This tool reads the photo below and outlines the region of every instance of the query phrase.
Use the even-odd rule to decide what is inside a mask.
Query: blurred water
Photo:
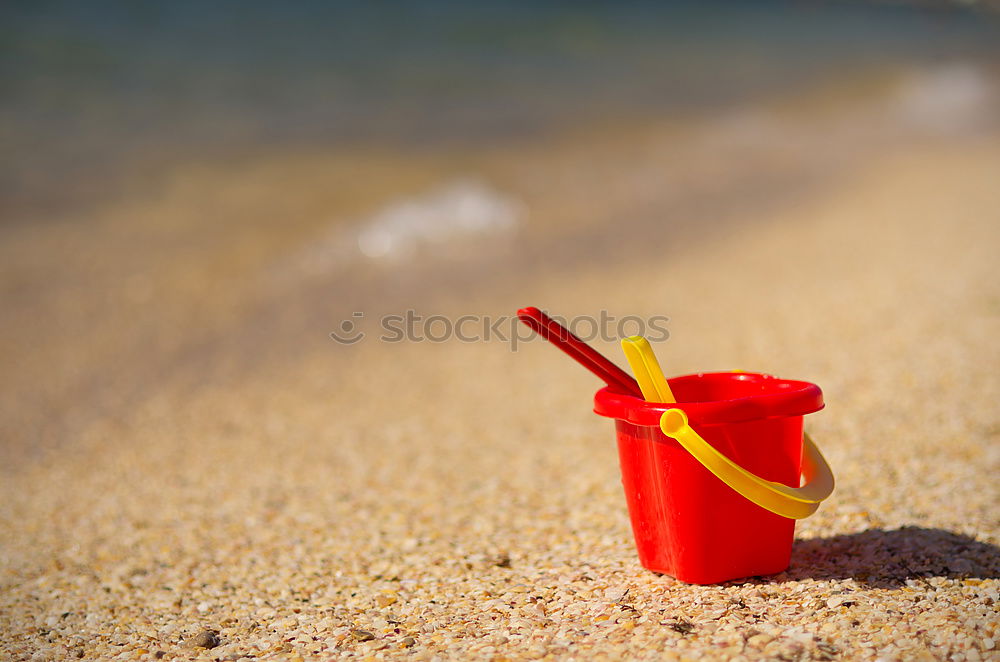
[[[932,10],[854,3],[581,3],[479,2],[367,3],[230,1],[128,2],[5,2],[0,9],[0,140],[5,158],[0,166],[0,208],[62,204],[113,188],[116,177],[180,159],[203,158],[274,146],[325,145],[332,148],[372,142],[391,145],[450,145],[527,135],[559,125],[645,113],[689,112],[744,100],[839,72],[917,62],[995,60],[1000,42],[1000,24],[993,16],[970,10]]]
[[[57,447],[97,420],[120,415],[159,393],[180,393],[284,366],[312,354],[349,356],[328,334],[362,310],[369,319],[406,309],[430,310],[450,300],[480,311],[487,292],[516,292],[514,306],[536,301],[534,284],[597,264],[604,270],[673,258],[740,223],[791,207],[877,157],[930,139],[967,150],[978,143],[997,114],[1000,29],[996,17],[970,9],[932,10],[851,3],[622,3],[296,2],[17,2],[0,3],[0,238],[0,349],[6,360],[0,391],[0,431],[12,448]],[[609,290],[593,292],[592,308],[610,305],[619,295]]]

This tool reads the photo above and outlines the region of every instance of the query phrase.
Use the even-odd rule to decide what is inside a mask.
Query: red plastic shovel
[[[570,331],[535,307],[526,307],[517,311],[518,318],[530,328],[563,351],[606,383],[612,390],[642,398],[637,381],[612,362],[581,340]]]

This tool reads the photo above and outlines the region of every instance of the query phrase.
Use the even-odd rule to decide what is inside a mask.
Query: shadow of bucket
[[[810,515],[833,489],[833,478],[825,461],[803,432],[803,416],[823,408],[822,391],[814,384],[755,373],[724,372],[689,375],[668,380],[677,403],[654,403],[604,388],[596,393],[594,412],[615,419],[622,480],[640,562],[646,568],[693,584],[711,584],[744,577],[775,574],[789,567],[795,520]],[[806,476],[806,485],[798,488],[801,475]]]

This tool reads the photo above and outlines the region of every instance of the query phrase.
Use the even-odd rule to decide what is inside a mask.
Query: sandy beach
[[[439,151],[274,154],[177,168],[156,187],[78,213],[3,226],[0,257],[4,289],[3,466],[0,478],[0,657],[13,660],[633,659],[1000,660],[1000,418],[1000,344],[1000,131],[984,116],[925,113],[905,77],[878,74],[868,82],[823,87],[730,116],[583,126],[550,136],[457,154]],[[828,406],[805,422],[835,471],[838,489],[815,515],[798,523],[791,567],[781,574],[702,587],[645,571],[638,563],[620,483],[612,424],[590,412],[598,381],[543,342],[380,342],[378,317],[413,309],[423,314],[503,316],[530,304],[563,315],[669,315],[670,339],[655,347],[668,375],[736,368],[819,383]],[[395,200],[419,198],[471,176],[521,211],[516,230],[459,238],[390,260],[343,252],[358,224]],[[365,339],[348,347],[329,338],[355,311]],[[593,344],[624,365],[614,339]]]

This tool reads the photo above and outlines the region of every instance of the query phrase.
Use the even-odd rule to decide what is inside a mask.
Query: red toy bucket
[[[810,514],[833,488],[832,473],[807,437],[805,464],[803,460],[803,416],[823,408],[822,391],[814,384],[753,373],[729,372],[688,375],[668,380],[677,403],[653,403],[604,388],[595,395],[595,413],[615,419],[622,478],[640,562],[646,568],[690,583],[703,584],[781,572],[789,566],[795,519]],[[808,485],[798,487],[804,468]]]

